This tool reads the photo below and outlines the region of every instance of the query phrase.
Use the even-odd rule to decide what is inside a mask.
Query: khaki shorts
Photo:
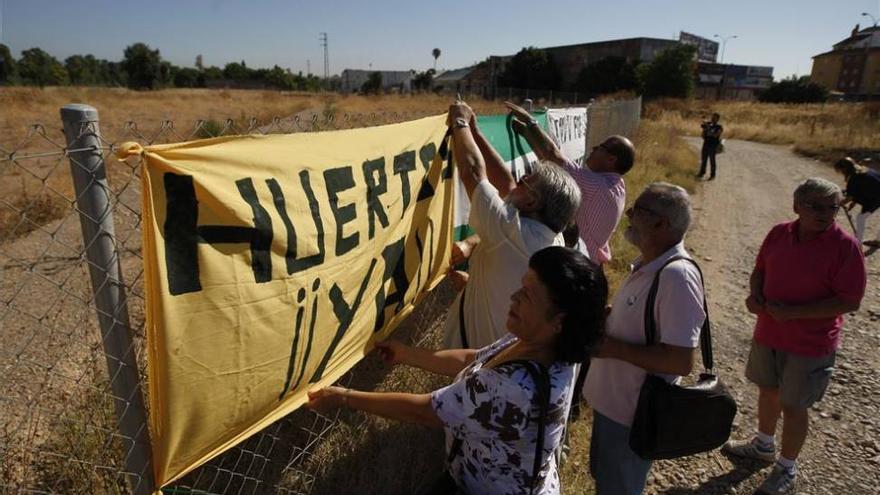
[[[758,343],[753,339],[746,368],[746,377],[760,387],[779,389],[782,406],[806,409],[823,398],[832,373],[836,354],[832,352],[825,356],[819,357],[800,356],[783,351],[773,349]]]

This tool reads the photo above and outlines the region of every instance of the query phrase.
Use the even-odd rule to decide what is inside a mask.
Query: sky
[[[16,58],[22,50],[39,47],[62,61],[72,54],[90,54],[109,60],[122,60],[124,47],[140,41],[160,51],[162,58],[180,66],[194,66],[196,56],[202,53],[205,66],[244,60],[251,68],[278,66],[323,75],[323,54],[319,34],[327,32],[331,74],[339,74],[344,68],[382,70],[425,70],[433,66],[432,48],[441,49],[437,69],[453,69],[475,64],[490,55],[512,55],[525,46],[545,47],[633,37],[677,38],[680,30],[706,37],[730,37],[724,45],[724,62],[735,64],[773,66],[775,79],[811,73],[811,56],[830,50],[833,44],[847,37],[857,22],[864,26],[874,23],[861,12],[866,12],[880,20],[880,0],[748,0],[728,1],[706,0],[598,1],[590,0],[520,1],[473,0],[465,2],[366,0],[362,1],[238,0],[52,0],[0,0],[0,42],[9,46]]]

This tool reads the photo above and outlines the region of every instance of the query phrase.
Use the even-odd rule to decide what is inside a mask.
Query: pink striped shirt
[[[595,173],[585,165],[581,167],[570,161],[564,167],[575,180],[581,191],[581,203],[576,215],[576,219],[581,237],[584,241],[592,259],[599,264],[604,264],[612,259],[609,241],[617,226],[624,212],[626,192],[623,177],[616,173]]]

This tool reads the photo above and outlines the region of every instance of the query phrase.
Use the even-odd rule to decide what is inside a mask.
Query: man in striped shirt
[[[575,180],[581,191],[581,203],[576,216],[576,222],[581,236],[593,261],[603,265],[612,259],[609,241],[624,212],[626,191],[623,176],[634,166],[635,150],[630,140],[623,136],[610,136],[592,150],[585,162],[585,167],[580,167],[562,153],[552,140],[540,127],[535,119],[524,109],[510,102],[504,102],[514,116],[514,129],[524,137],[535,152],[539,159],[548,160],[564,168]]]

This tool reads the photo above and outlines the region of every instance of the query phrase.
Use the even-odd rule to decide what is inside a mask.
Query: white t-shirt
[[[657,341],[679,347],[696,348],[699,344],[700,332],[706,315],[703,309],[703,289],[698,270],[690,261],[678,260],[663,268],[654,307],[654,316],[657,326]],[[595,411],[624,426],[631,427],[641,387],[646,376],[645,370],[627,362],[615,359],[592,358],[588,374],[583,387],[583,396]],[[649,290],[658,269],[670,258],[677,255],[689,256],[681,242],[656,259],[641,267],[637,259],[632,271],[614,296],[611,312],[606,321],[606,334],[621,341],[645,345],[644,321],[645,305]],[[672,382],[681,377],[674,375],[659,375]]]
[[[538,427],[539,406],[536,401],[537,386],[523,364],[503,363],[493,368],[483,368],[484,364],[499,352],[516,342],[517,338],[508,333],[504,338],[478,352],[473,362],[462,370],[452,384],[432,393],[431,404],[444,426],[447,453],[451,448],[455,439],[461,439],[461,449],[450,463],[449,470],[459,487],[472,494],[528,494],[532,484]],[[575,374],[573,365],[558,361],[547,367],[551,388],[542,451],[542,461],[534,494],[553,495],[560,493],[560,482],[554,453],[562,439],[573,392]]]
[[[506,323],[511,295],[521,287],[521,280],[528,268],[528,261],[532,254],[548,246],[564,244],[563,235],[556,233],[539,221],[521,216],[516,208],[501,199],[496,188],[485,179],[476,186],[471,198],[469,224],[482,239],[470,257],[469,266],[469,277],[465,291],[465,325],[469,348],[483,348],[507,334]],[[444,347],[449,348],[462,348],[459,327],[459,295],[450,307],[445,326]]]

